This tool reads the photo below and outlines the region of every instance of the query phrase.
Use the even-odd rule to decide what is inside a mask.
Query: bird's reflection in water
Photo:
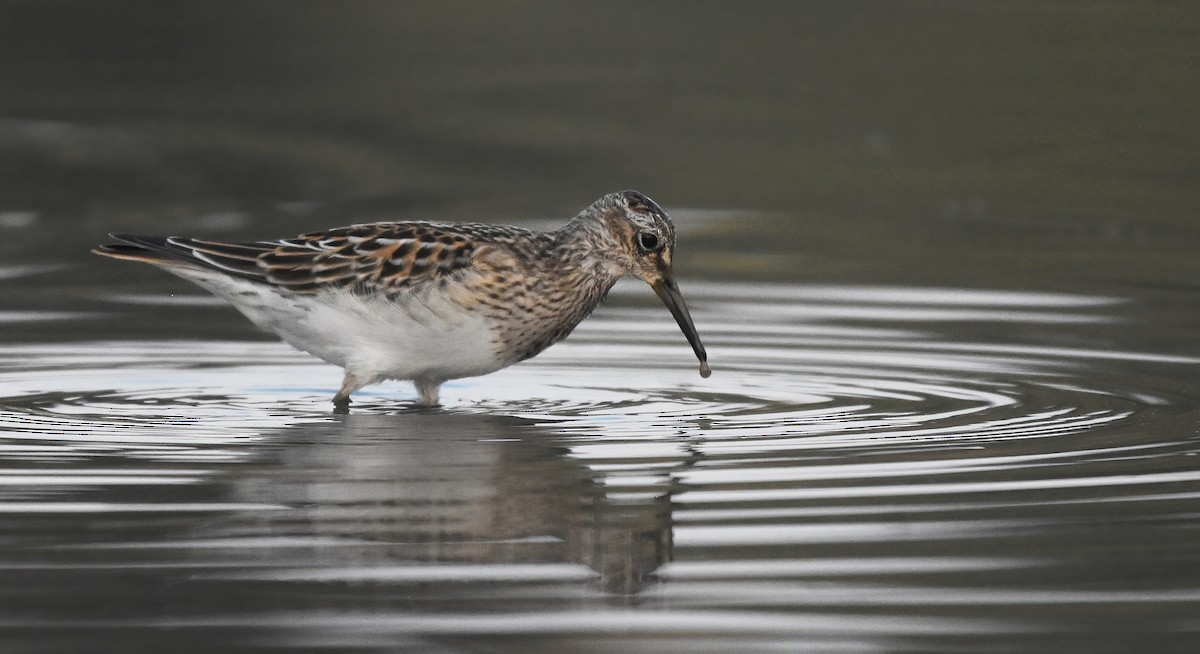
[[[207,537],[265,539],[302,543],[294,569],[270,573],[276,580],[367,583],[481,581],[492,583],[564,582],[603,591],[611,598],[632,598],[649,583],[651,573],[671,558],[672,540],[668,478],[655,492],[613,500],[596,472],[572,458],[561,438],[525,419],[497,416],[457,414],[441,410],[416,410],[387,415],[353,414],[319,427],[310,425],[281,440],[277,454],[256,469],[260,473],[237,479],[233,485],[238,501],[283,504],[288,510],[255,516],[240,516]]]

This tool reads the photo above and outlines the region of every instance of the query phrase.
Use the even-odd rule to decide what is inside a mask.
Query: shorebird
[[[352,392],[385,379],[412,380],[423,405],[436,405],[443,381],[486,374],[532,357],[564,338],[600,304],[617,280],[630,275],[647,282],[667,306],[696,354],[702,376],[709,377],[708,359],[671,269],[676,237],[669,215],[653,200],[634,190],[604,195],[555,232],[540,232],[514,226],[472,223],[392,222],[352,225],[280,240],[233,243],[194,238],[111,233],[119,243],[103,245],[93,251],[103,256],[149,263],[194,283],[230,303],[260,328],[275,334],[294,347],[344,369],[343,383],[333,398],[336,411],[347,411]]]

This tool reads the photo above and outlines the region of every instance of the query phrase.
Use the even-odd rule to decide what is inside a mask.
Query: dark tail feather
[[[93,253],[114,258],[157,263],[174,261],[196,263],[190,252],[182,248],[172,248],[164,237],[130,234],[110,234],[109,236],[124,243],[117,244],[104,244],[92,250]]]
[[[264,276],[257,264],[254,250],[263,251],[251,245],[228,244],[175,237],[166,237],[136,234],[114,233],[110,237],[123,242],[118,244],[105,244],[93,250],[94,254],[120,259],[139,261],[157,264],[179,264],[202,268],[208,268],[262,282]]]

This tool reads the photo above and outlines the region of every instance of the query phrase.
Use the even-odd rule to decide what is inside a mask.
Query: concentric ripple
[[[1126,634],[1187,631],[1200,584],[1186,575],[1200,503],[1200,450],[1194,435],[1198,358],[1128,349],[1121,298],[942,289],[683,284],[711,358],[713,377],[701,380],[685,340],[642,285],[626,285],[567,341],[519,367],[445,385],[441,410],[416,409],[407,383],[382,384],[359,393],[348,417],[327,412],[340,372],[271,341],[211,341],[186,331],[169,340],[0,345],[0,512],[11,518],[0,533],[10,543],[0,567],[9,589],[34,580],[42,590],[21,623],[138,634],[189,630],[310,647],[337,642],[387,643],[403,633],[421,650],[444,638],[502,634],[519,650],[585,636],[595,651],[645,650],[666,635],[693,651],[727,651],[785,640],[858,650],[962,651],[1071,633],[1075,643],[1107,643],[1091,616],[1105,615]],[[212,312],[212,319],[237,319],[201,301],[121,296],[110,304],[133,316],[155,304]],[[73,619],[54,607],[82,583],[96,589]],[[174,588],[190,593],[164,611],[151,601]],[[1158,557],[1130,564],[1126,553],[1148,548]]]
[[[444,392],[447,412],[515,416],[569,438],[574,457],[630,462],[699,455],[709,460],[772,460],[832,449],[857,456],[918,454],[920,461],[891,471],[875,469],[870,477],[943,473],[947,468],[926,459],[948,447],[978,471],[982,460],[966,450],[1030,439],[1061,438],[1113,425],[1151,408],[1171,405],[1173,400],[1152,389],[1129,388],[1113,382],[1132,366],[1191,369],[1200,359],[1119,350],[964,340],[962,335],[1001,324],[1062,338],[1063,330],[1096,330],[1118,321],[1105,311],[1122,303],[1120,299],[1059,294],[864,287],[745,286],[694,283],[687,286],[717,373],[705,380],[696,375],[686,345],[660,306],[629,307],[647,294],[639,284],[619,285],[613,296],[626,306],[602,310],[570,339],[531,362],[487,377],[450,382]],[[9,457],[76,457],[110,453],[149,459],[218,460],[252,453],[234,446],[260,441],[280,427],[332,420],[324,413],[340,372],[277,343],[178,341],[5,346],[0,386],[8,390],[0,413],[1,449]],[[412,392],[405,383],[367,388],[354,406],[357,413],[393,414],[411,404]],[[214,305],[165,296],[120,296],[112,301],[139,307],[159,298],[164,304]],[[1039,457],[1058,459],[1089,448],[1051,446],[1048,453],[1026,455],[1017,466],[1026,466]],[[720,477],[762,481],[774,478],[758,464]],[[1137,451],[1166,447],[1162,442],[1124,445]],[[685,478],[696,482],[705,476],[692,471]]]

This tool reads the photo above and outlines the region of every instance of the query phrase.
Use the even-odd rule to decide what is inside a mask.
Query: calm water
[[[1200,160],[1193,110],[1197,12],[1164,3],[1152,11],[1122,5],[881,3],[762,5],[761,16],[721,5],[637,5],[566,13],[534,1],[499,14],[471,3],[419,12],[366,3],[351,12],[263,5],[203,12],[85,4],[53,13],[38,3],[0,4],[0,419],[0,649],[6,652],[150,651],[675,652],[1192,652],[1200,638]],[[637,186],[671,210],[681,234],[676,266],[715,372],[701,380],[689,347],[648,287],[624,282],[571,338],[531,361],[486,377],[447,383],[441,409],[414,409],[412,387],[394,382],[364,389],[347,417],[328,412],[341,372],[262,335],[222,303],[156,270],[87,256],[106,230],[134,230],[254,239],[379,218],[486,219],[551,228],[604,192]]]

